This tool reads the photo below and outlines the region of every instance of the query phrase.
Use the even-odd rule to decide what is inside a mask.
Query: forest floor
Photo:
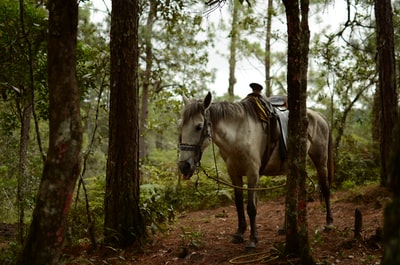
[[[256,250],[251,252],[246,251],[245,244],[234,244],[230,242],[237,226],[236,211],[234,205],[215,209],[183,213],[176,218],[175,222],[169,225],[166,233],[157,233],[141,251],[131,248],[121,250],[100,246],[94,251],[90,251],[90,245],[82,245],[64,248],[63,264],[138,264],[142,265],[181,264],[278,264],[300,264],[297,259],[288,257],[278,257],[284,248],[285,236],[277,234],[284,220],[284,196],[266,201],[260,201],[258,205],[257,223],[259,240]],[[309,238],[312,254],[318,264],[379,264],[383,253],[382,236],[384,207],[391,197],[390,193],[385,189],[375,186],[366,186],[353,191],[334,191],[331,197],[334,220],[334,228],[325,232],[325,206],[318,200],[308,203],[308,216]],[[359,209],[362,214],[362,231],[361,238],[355,240],[354,231],[355,209]],[[248,237],[248,231],[245,236]]]

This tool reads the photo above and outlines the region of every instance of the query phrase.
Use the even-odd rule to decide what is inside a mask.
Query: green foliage
[[[335,183],[341,185],[345,188],[351,188],[353,184],[356,185],[364,184],[373,181],[377,181],[379,177],[379,168],[375,161],[373,156],[371,143],[357,135],[351,134],[353,135],[346,135],[343,140],[339,153],[341,155],[337,158],[337,162],[335,170]]]
[[[84,191],[82,185],[78,183],[78,187],[76,191],[77,194],[73,203],[69,216],[69,228],[67,238],[69,244],[89,242],[91,235],[90,233],[94,233],[95,238],[102,239],[104,216],[104,205],[105,183],[105,177],[92,177],[84,180],[88,198],[91,223],[89,222]]]
[[[216,207],[232,202],[232,189],[228,187],[217,185],[215,181],[207,178],[201,174],[193,176],[191,180],[185,181],[178,179],[176,165],[174,164],[167,164],[163,166],[147,166],[142,168],[143,180],[145,183],[141,185],[146,191],[141,196],[142,202],[152,201],[162,213],[165,219],[171,220],[171,216],[175,215],[172,211],[198,210]]]
[[[158,231],[162,232],[166,231],[166,224],[174,220],[174,208],[173,203],[166,200],[167,195],[163,186],[151,184],[145,184],[140,186],[140,195],[141,199],[140,208],[146,224],[150,229],[153,235]]]
[[[47,72],[43,62],[46,47],[45,43],[47,26],[47,15],[45,10],[41,7],[37,7],[31,3],[24,2],[24,27],[25,31],[22,30],[20,13],[18,1],[5,0],[0,2],[0,54],[3,54],[0,58],[0,92],[4,101],[9,101],[10,105],[3,109],[1,114],[4,119],[2,122],[2,128],[6,127],[10,129],[14,129],[18,127],[18,104],[24,96],[27,96],[28,87],[36,86],[40,86],[41,82],[46,79],[44,73]],[[32,60],[33,74],[34,79],[32,85],[30,73],[30,60]],[[13,98],[16,102],[12,101]]]
[[[140,206],[146,225],[152,234],[166,231],[166,226],[169,222],[173,222],[177,213],[187,211],[206,209],[232,203],[232,189],[216,185],[214,181],[202,177],[194,176],[192,180],[181,182],[177,179],[177,171],[176,166],[169,161],[165,162],[162,160],[156,165],[143,165],[141,169],[142,179],[142,183],[140,187]],[[88,193],[92,223],[88,223],[84,194],[81,188],[80,193],[71,210],[69,218],[70,224],[68,242],[71,244],[79,242],[88,242],[90,237],[90,227],[93,226],[96,238],[101,238],[102,234],[104,214],[103,204],[105,187],[105,177],[94,177],[85,179],[86,188]]]
[[[17,260],[17,257],[21,250],[21,245],[15,242],[11,242],[13,241],[9,242],[7,247],[2,247],[0,251],[0,264],[8,265],[15,264]]]
[[[262,199],[270,199],[275,197],[284,195],[286,191],[286,177],[284,176],[277,176],[273,177],[267,176],[261,176],[259,183],[259,187],[264,189],[266,190],[260,191],[257,193],[258,197]]]
[[[182,246],[185,246],[194,247],[198,249],[204,247],[203,235],[201,231],[194,231],[190,229],[180,226],[181,230],[181,232],[179,235],[182,240]]]
[[[0,202],[2,202],[2,209],[0,212],[0,222],[5,223],[14,223],[16,219],[17,215],[17,206],[15,203],[15,197],[14,195],[16,191],[17,184],[17,180],[14,178],[4,177],[9,174],[10,169],[4,165],[0,167]]]

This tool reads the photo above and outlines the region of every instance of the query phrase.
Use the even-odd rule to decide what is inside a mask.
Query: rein
[[[217,165],[214,142],[211,140],[212,147],[213,153],[213,157],[216,175],[216,177],[212,176],[211,175],[207,173],[206,169],[202,167],[200,161],[198,162],[197,167],[209,178],[215,181],[220,184],[236,189],[251,191],[268,191],[286,187],[286,184],[265,188],[247,188],[239,186],[234,185],[228,182],[221,179],[220,179],[219,175],[219,171]],[[307,178],[310,180],[311,184],[311,188],[307,189],[307,193],[313,193],[315,190],[315,185],[313,179],[309,176],[307,174]]]
[[[228,182],[221,179],[220,180],[219,173],[217,166],[215,151],[214,147],[214,143],[212,140],[213,153],[215,170],[216,172],[216,177],[212,176],[209,174],[207,172],[201,165],[199,161],[198,166],[198,168],[201,169],[204,174],[209,178],[217,182],[226,186],[231,187],[235,189],[245,190],[250,191],[259,191],[272,190],[284,187],[287,186],[284,184],[272,187],[266,188],[247,188],[239,186],[234,185]]]

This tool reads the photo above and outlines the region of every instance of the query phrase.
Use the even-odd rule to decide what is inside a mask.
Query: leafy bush
[[[102,238],[104,218],[104,203],[105,181],[105,177],[94,177],[85,179],[85,189],[86,187],[89,203],[89,207],[91,223],[89,223],[85,197],[83,188],[79,184],[80,189],[75,190],[80,193],[74,198],[76,199],[73,203],[69,216],[69,229],[67,237],[68,243],[73,244],[76,242],[89,241],[92,232],[96,238]]]
[[[15,242],[10,241],[7,246],[8,247],[2,246],[2,247],[0,251],[0,264],[5,264],[3,265],[10,264],[16,264],[17,259],[17,255],[21,252],[21,245]]]
[[[339,155],[336,159],[335,178],[335,184],[347,186],[352,183],[358,185],[370,182],[377,181],[379,177],[379,167],[374,160],[372,144],[365,139],[356,135],[352,134],[344,137],[339,151]]]
[[[173,204],[166,199],[166,195],[165,188],[157,184],[145,184],[140,186],[140,195],[141,201],[140,206],[145,222],[150,229],[153,234],[159,231],[165,231],[167,221],[173,221],[174,217],[174,208]]]

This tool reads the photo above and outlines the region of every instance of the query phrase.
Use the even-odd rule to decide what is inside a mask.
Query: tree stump
[[[360,239],[362,238],[361,234],[362,228],[362,215],[361,211],[357,208],[355,210],[355,216],[354,231],[354,235],[355,239]]]

